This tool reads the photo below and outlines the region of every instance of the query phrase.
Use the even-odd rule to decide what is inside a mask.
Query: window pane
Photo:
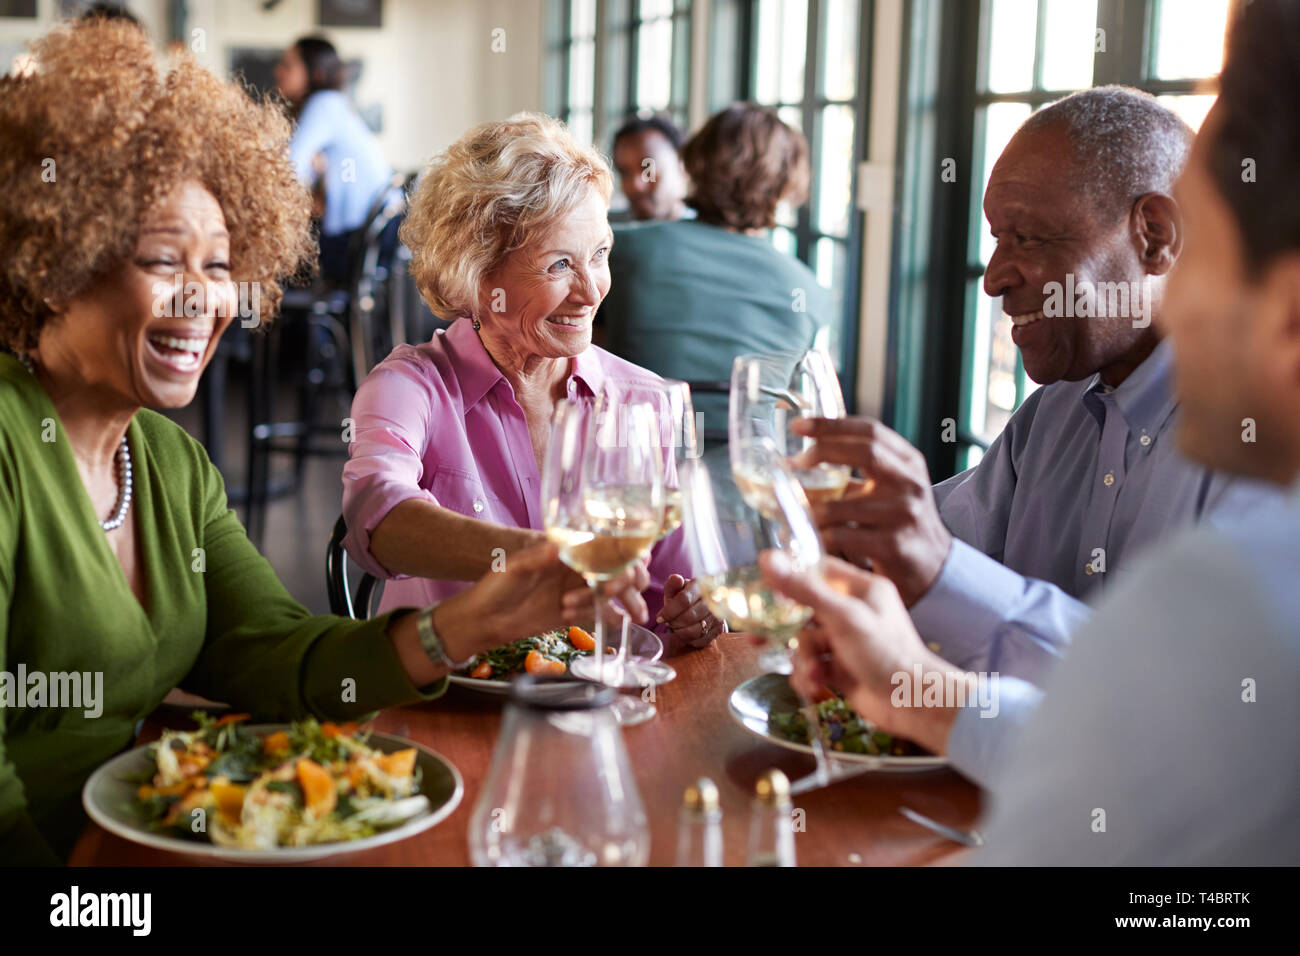
[[[1216,94],[1190,94],[1186,95],[1166,95],[1157,97],[1159,102],[1177,114],[1195,130],[1199,130],[1208,112],[1217,98]]]
[[[793,103],[803,100],[804,72],[806,53],[807,25],[808,16],[806,0],[783,0],[781,73],[780,94],[782,102]]]
[[[593,141],[593,123],[592,112],[589,108],[585,110],[572,110],[569,116],[568,125],[573,136],[581,143],[585,145],[591,145]]]
[[[670,16],[673,10],[672,0],[640,0],[639,14],[642,20]]]
[[[817,196],[816,229],[837,236],[844,236],[848,233],[852,203],[851,191],[853,158],[854,120],[853,108],[845,105],[834,105],[823,108],[821,120],[821,133]]]
[[[585,109],[589,112],[594,102],[594,72],[595,68],[594,49],[594,40],[575,40],[572,45],[570,55],[569,98],[569,106],[571,110]]]
[[[988,89],[993,92],[1013,92],[1032,88],[1037,19],[1037,0],[992,0],[990,31],[991,42],[988,57]]]
[[[813,265],[819,284],[829,289],[831,293],[831,311],[829,351],[839,367],[841,358],[841,318],[844,314],[843,304],[848,272],[847,248],[845,243],[824,237],[817,240],[814,247]]]
[[[856,86],[858,26],[858,15],[859,3],[854,0],[829,0],[826,4],[824,53],[825,58],[822,82],[822,94],[830,100],[848,100],[854,97]]]
[[[672,71],[672,20],[663,19],[643,23],[638,32],[636,107],[657,110],[666,109],[670,103]]]
[[[595,37],[596,0],[571,0],[571,37]]]
[[[1096,0],[1047,0],[1045,14],[1044,47],[1042,57],[1042,86],[1049,90],[1075,90],[1092,86],[1096,22]]]
[[[966,427],[974,434],[990,442],[1000,433],[1016,406],[1017,380],[1017,353],[1010,336],[1010,322],[1002,315],[1001,298],[991,298],[984,293],[980,280],[973,280],[968,286],[968,296],[974,297],[976,310],[972,338],[971,367],[967,370],[970,401]]]
[[[771,239],[774,246],[780,251],[794,257],[796,248],[796,239],[794,233],[789,229],[779,226],[772,230]]]
[[[984,147],[980,177],[980,192],[975,198],[975,206],[979,209],[994,165],[1019,126],[1029,117],[1031,110],[1028,104],[1010,102],[991,104],[982,111],[982,117],[977,117],[977,122],[982,122],[984,133]],[[996,245],[981,215],[975,227],[979,229],[980,241],[980,264],[987,264]]]
[[[983,450],[977,446],[970,445],[965,447],[958,455],[958,471],[964,471],[980,463],[984,454]]]
[[[1154,76],[1160,79],[1200,78],[1218,75],[1222,66],[1224,41],[1230,0],[1178,0],[1177,4],[1161,0],[1157,6],[1154,31]]]
[[[759,0],[757,11],[758,24],[755,63],[755,91],[758,102],[768,104],[802,101],[807,20],[807,0]]]

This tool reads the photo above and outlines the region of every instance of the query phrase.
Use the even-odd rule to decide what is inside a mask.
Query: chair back
[[[368,573],[362,572],[354,593],[350,586],[347,565],[347,555],[342,544],[348,531],[345,520],[341,514],[333,529],[327,549],[326,564],[327,590],[331,613],[355,619],[365,619],[369,617],[370,607],[377,579]]]

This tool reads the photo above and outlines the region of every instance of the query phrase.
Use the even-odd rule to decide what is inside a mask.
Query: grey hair
[[[1081,176],[1083,190],[1105,211],[1123,215],[1140,196],[1153,192],[1169,195],[1186,162],[1195,133],[1177,114],[1158,103],[1153,95],[1129,87],[1109,85],[1074,93],[1036,112],[1019,128],[1022,133],[1062,128],[1073,146],[1075,168]]]

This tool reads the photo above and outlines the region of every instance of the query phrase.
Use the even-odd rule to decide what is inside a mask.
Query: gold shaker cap
[[[717,811],[719,807],[719,794],[716,785],[707,777],[701,777],[686,788],[683,801],[684,809],[692,813],[711,814]]]
[[[783,772],[775,767],[764,772],[758,779],[755,786],[755,795],[756,801],[766,806],[778,807],[788,804],[790,800],[790,787],[789,780]]]

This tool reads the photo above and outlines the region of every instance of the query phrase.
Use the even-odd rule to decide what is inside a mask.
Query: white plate
[[[629,624],[630,645],[629,652],[630,658],[640,660],[657,661],[662,657],[664,649],[659,636],[652,631],[635,624]],[[453,674],[448,677],[450,683],[490,694],[507,695],[510,691],[510,680],[477,679],[457,674]],[[618,649],[621,637],[621,628],[617,626],[607,626],[606,631],[607,646]]]
[[[792,741],[781,736],[770,728],[768,718],[772,712],[788,712],[800,709],[799,700],[785,675],[765,674],[741,683],[731,694],[728,703],[729,713],[740,726],[767,742],[812,756],[814,752],[811,745]],[[948,761],[947,757],[930,755],[917,756],[873,755],[828,751],[828,755],[836,762],[861,765],[884,771],[926,770],[946,766]]]
[[[146,746],[137,747],[119,755],[98,768],[86,782],[81,799],[90,818],[110,833],[135,843],[197,859],[240,864],[275,864],[300,863],[368,850],[411,837],[441,822],[457,808],[465,791],[461,774],[446,758],[428,748],[402,737],[374,732],[367,738],[370,746],[385,753],[411,748],[417,749],[416,764],[422,769],[421,793],[429,799],[431,808],[391,829],[357,840],[269,850],[238,849],[185,839],[152,830],[141,819],[135,793],[139,785],[123,778],[137,778],[155,764]],[[260,735],[288,729],[287,724],[249,726],[245,728]]]

